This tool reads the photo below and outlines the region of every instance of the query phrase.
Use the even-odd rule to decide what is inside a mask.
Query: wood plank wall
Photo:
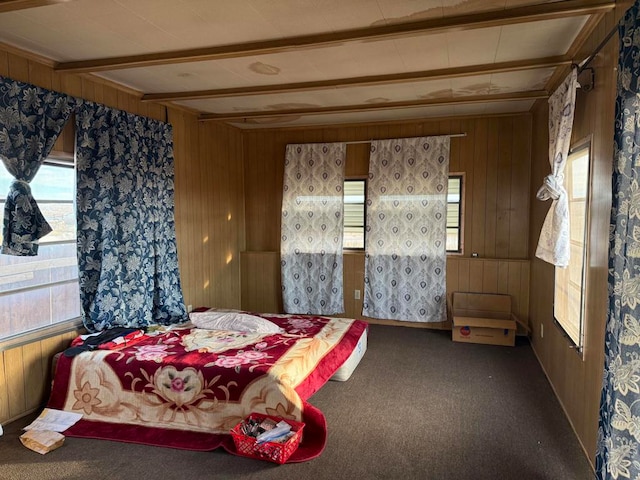
[[[180,110],[166,109],[163,105],[139,102],[139,94],[118,88],[96,77],[57,73],[46,65],[11,52],[0,50],[0,75],[101,103],[137,114],[172,122],[174,136],[176,225],[181,281],[186,303],[194,306],[203,305],[239,308],[240,304],[240,275],[239,252],[243,247],[244,230],[242,188],[242,142],[239,130],[231,127],[209,124],[199,126],[196,115]],[[49,371],[52,356],[66,347],[78,331],[74,331],[4,350],[0,341],[0,423],[5,423],[24,415],[40,407],[48,396],[50,380]],[[73,155],[73,130],[68,127],[55,146],[59,153]]]
[[[592,190],[594,195],[591,207],[590,245],[588,250],[586,310],[585,323],[585,346],[583,359],[570,348],[568,342],[553,321],[553,301],[554,267],[534,257],[539,233],[550,203],[537,201],[533,196],[550,169],[548,161],[548,108],[546,102],[542,102],[533,110],[532,199],[530,236],[531,270],[530,316],[533,348],[590,461],[594,462],[597,437],[600,393],[604,358],[604,336],[608,299],[607,287],[608,233],[611,199],[611,178],[612,168],[615,89],[615,68],[617,64],[617,36],[615,34],[590,65],[595,68],[595,89],[589,92],[578,90],[572,139],[574,143],[590,136],[592,140]],[[618,6],[617,11],[606,15],[575,58],[586,58],[614,27],[622,11]]]
[[[169,120],[174,127],[174,135],[176,159],[175,186],[176,228],[182,287],[186,305],[234,308],[240,308],[240,251],[243,247],[244,227],[242,169],[242,142],[239,130],[228,126],[206,122],[199,123],[193,115],[180,111],[169,110]]]
[[[457,133],[467,133],[465,138],[451,138],[450,171],[465,173],[464,222],[464,252],[462,256],[450,256],[447,269],[449,294],[454,289],[492,293],[518,292],[516,303],[524,321],[528,316],[528,241],[531,133],[531,117],[527,114],[520,115],[423,121],[397,124],[350,126],[325,128],[279,129],[244,132],[246,251],[242,256],[242,308],[254,311],[269,311],[275,307],[281,308],[279,262],[280,217],[284,155],[286,145],[290,143],[349,141]],[[353,298],[353,290],[363,290],[364,259],[362,253],[345,254],[345,315],[361,317],[361,302]],[[366,177],[368,173],[368,144],[354,144],[347,147],[346,176],[352,178]],[[257,279],[266,272],[269,279],[275,278],[278,283],[273,287],[255,284]],[[478,259],[469,259],[473,251],[479,255]]]
[[[450,256],[447,260],[447,294],[450,306],[452,292],[498,293],[511,295],[513,312],[521,319],[526,321],[529,310],[529,260],[508,260],[458,257]],[[251,252],[241,252],[242,274],[242,309],[254,312],[282,312],[282,304],[279,256],[278,252]],[[343,316],[349,318],[361,318],[371,322],[394,325],[398,322],[373,319],[362,316],[362,300],[364,269],[364,253],[349,253],[344,254],[344,269],[345,311]],[[430,324],[428,328],[445,329],[450,328],[450,321],[444,323]],[[354,290],[360,290],[360,299],[355,299]],[[426,325],[406,323],[407,326],[423,327]]]
[[[41,407],[48,397],[50,391],[52,362],[53,356],[67,347],[72,339],[82,332],[75,330],[67,333],[36,341],[0,352],[0,423],[6,423],[36,410]]]

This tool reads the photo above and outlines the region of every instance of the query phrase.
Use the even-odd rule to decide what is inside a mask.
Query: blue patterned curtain
[[[78,108],[76,123],[78,258],[82,313],[85,326],[92,332],[116,326],[143,327],[153,324],[179,323],[187,319],[180,283],[175,235],[172,130],[168,124],[86,101]]]
[[[40,167],[49,154],[55,142],[71,114],[76,102],[74,98],[69,96],[6,78],[0,77],[0,157],[9,172],[15,179],[10,186],[4,211],[2,254],[20,256],[36,256],[38,251],[38,240],[52,231],[31,193],[29,182],[34,178]]]
[[[448,136],[437,136],[375,141],[371,146],[367,200],[366,243],[363,315],[378,318],[422,322],[446,322],[446,219],[450,140]]]
[[[281,265],[283,304],[285,312],[294,313],[328,315],[344,312],[343,287],[343,193],[346,147],[343,143],[305,144],[287,145],[285,163],[281,231]]]
[[[599,479],[640,479],[640,146],[640,29],[639,6],[637,1],[621,21],[618,29],[620,41],[614,147],[614,167],[612,187],[613,195],[610,235],[609,274],[609,311],[605,335],[605,364],[600,409],[598,444],[596,459],[596,472]]]

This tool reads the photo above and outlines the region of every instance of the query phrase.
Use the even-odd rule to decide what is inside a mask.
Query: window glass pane
[[[344,230],[343,244],[343,248],[350,249],[364,249],[364,227],[345,227]]]
[[[365,198],[365,180],[346,180],[344,188],[344,200],[345,204],[364,204]]]
[[[343,244],[343,249],[364,249],[365,200],[365,180],[346,180],[344,183],[344,206],[343,219],[344,223]]]
[[[577,152],[572,159],[570,171],[570,184],[568,189],[571,193],[570,199],[578,200],[579,199],[585,200],[587,196],[588,186],[589,164],[589,151],[587,150]]]
[[[448,251],[458,251],[459,247],[458,241],[459,237],[459,230],[457,229],[447,228],[446,249]]]
[[[51,165],[45,164],[39,170],[31,185],[32,192],[43,214],[53,229],[51,233],[41,239],[37,257],[20,257],[0,255],[0,316],[3,320],[0,324],[0,339],[16,335],[79,317],[80,313],[76,241],[76,225],[74,204],[75,188],[75,172],[72,166]],[[6,195],[13,178],[6,170],[4,165],[0,164],[0,225],[2,225]],[[2,235],[0,227],[0,240]]]
[[[358,204],[348,204],[344,203],[344,226],[358,226],[362,227],[364,220],[364,204],[356,205]]]
[[[447,227],[458,227],[460,219],[460,208],[459,204],[455,203],[449,203],[447,206]]]
[[[448,182],[447,207],[447,219],[446,221],[447,229],[446,248],[447,252],[453,252],[457,253],[461,252],[461,213],[462,185],[462,175],[450,175]]]
[[[461,186],[461,177],[457,176],[449,177],[448,184],[448,202],[453,202],[458,203],[460,202]]]

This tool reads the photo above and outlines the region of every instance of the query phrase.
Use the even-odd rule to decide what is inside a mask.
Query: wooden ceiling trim
[[[72,0],[2,0],[0,3],[0,13],[5,13],[20,10],[33,8],[51,5],[61,3],[66,3]]]
[[[509,93],[439,98],[412,101],[392,102],[373,104],[364,104],[340,106],[276,110],[237,112],[225,114],[203,114],[199,116],[199,121],[241,121],[245,119],[310,115],[315,115],[341,113],[347,113],[421,107],[428,106],[437,106],[461,104],[489,103],[503,101],[528,100],[548,98],[548,92],[544,90],[529,91]]]
[[[480,65],[476,65],[406,73],[346,78],[285,84],[191,91],[144,94],[141,101],[154,101],[158,102],[184,100],[209,99],[274,94],[281,94],[329,89],[395,84],[442,79],[458,78],[481,75],[512,72],[557,67],[571,64],[571,59],[563,56],[540,58]]]
[[[509,9],[448,17],[424,19],[419,21],[378,26],[334,32],[243,43],[157,53],[57,63],[55,68],[59,71],[76,72],[95,72],[167,64],[212,60],[278,53],[338,45],[353,41],[370,41],[410,36],[423,35],[502,26],[521,23],[555,19],[573,16],[588,15],[609,11],[615,7],[615,2],[598,0],[569,0],[556,2],[518,7]]]
[[[0,50],[17,55],[29,60],[34,61],[43,65],[53,68],[55,64],[53,60],[38,54],[31,52],[25,50],[0,41]]]
[[[576,58],[586,41],[594,31],[597,26],[605,15],[605,13],[599,13],[591,16],[578,34],[569,48],[566,56],[573,59],[572,63],[578,64],[583,60],[579,58]],[[570,64],[556,69],[545,85],[545,89],[550,92],[555,91],[558,86],[562,83],[570,71]]]
[[[343,124],[339,124],[340,127],[356,128],[385,126],[418,125],[425,126],[442,122],[483,119],[514,117],[528,117],[532,114],[528,112],[509,112],[507,113],[488,113],[480,115],[476,114],[470,114],[432,117],[426,118],[412,118],[366,121],[351,122]],[[325,124],[299,124],[276,126],[269,126],[266,124],[240,124],[236,122],[229,122],[229,125],[240,130],[242,134],[268,134],[285,131],[303,130],[314,130],[331,128],[335,128],[338,124],[333,123]],[[358,139],[363,140],[367,139],[367,136]],[[254,128],[246,128],[248,126]]]

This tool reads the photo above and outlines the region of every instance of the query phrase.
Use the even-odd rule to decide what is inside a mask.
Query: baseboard
[[[44,408],[44,404],[40,406],[36,407],[25,411],[13,417],[11,417],[7,419],[2,422],[3,427],[11,423],[21,419],[34,413]]]

